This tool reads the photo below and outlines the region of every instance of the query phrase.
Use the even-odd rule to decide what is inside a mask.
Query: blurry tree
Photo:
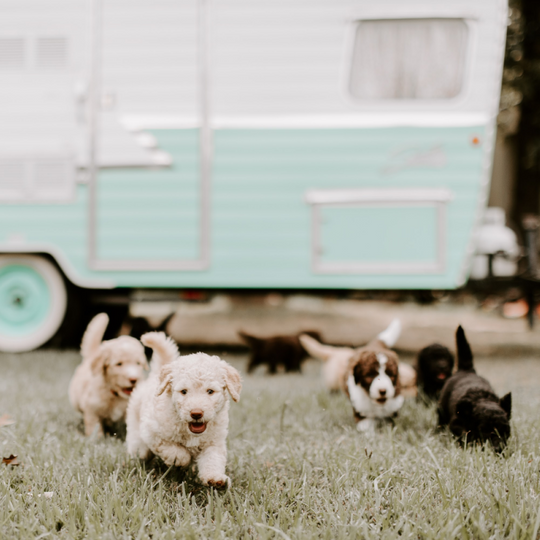
[[[539,213],[540,197],[540,0],[510,0],[505,59],[498,125],[499,133],[508,136],[515,136],[517,144],[517,179],[514,206],[512,216],[515,223],[520,223],[524,213]]]

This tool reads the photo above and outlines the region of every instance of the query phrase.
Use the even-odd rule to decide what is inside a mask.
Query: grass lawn
[[[82,435],[80,418],[70,407],[67,396],[68,381],[80,357],[74,352],[43,351],[19,355],[0,355],[0,415],[9,414],[16,423],[0,428],[0,456],[17,455],[21,466],[0,465],[0,539],[48,538],[161,539],[183,538],[368,539],[406,538],[437,539],[537,538],[540,530],[540,469],[538,415],[540,400],[538,360],[479,359],[477,369],[492,380],[498,392],[514,391],[513,435],[503,455],[496,455],[489,449],[458,447],[447,434],[435,434],[435,410],[410,401],[406,403],[394,426],[387,425],[374,435],[362,435],[355,431],[350,406],[344,396],[328,394],[322,387],[316,362],[307,362],[303,375],[267,377],[260,373],[245,377],[241,403],[231,405],[228,470],[233,486],[227,491],[215,492],[198,484],[193,471],[170,470],[156,462],[146,466],[128,458],[123,441],[114,437],[89,441]],[[239,369],[245,368],[245,357],[231,354],[223,356]]]

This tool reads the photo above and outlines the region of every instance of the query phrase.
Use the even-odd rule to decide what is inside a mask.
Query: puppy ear
[[[508,419],[510,419],[511,415],[512,402],[512,398],[511,393],[508,393],[500,399],[500,404],[502,409],[507,413]]]
[[[229,363],[224,362],[225,376],[225,380],[226,386],[232,398],[236,402],[238,402],[240,398],[240,394],[242,387],[242,383],[240,373],[234,368],[228,364]]]
[[[356,363],[353,368],[353,369],[352,373],[354,378],[355,384],[359,385],[361,381],[363,376],[363,371],[362,367],[360,363]]]
[[[143,358],[143,367],[147,372],[150,369],[148,361],[146,356],[143,352],[142,360]]]
[[[110,356],[108,348],[102,346],[97,354],[92,358],[90,366],[91,370],[94,375],[98,375],[101,371],[102,373],[109,364]]]
[[[156,396],[159,396],[165,392],[170,390],[172,381],[172,366],[169,364],[165,364],[161,369],[159,375],[159,384],[156,392]]]

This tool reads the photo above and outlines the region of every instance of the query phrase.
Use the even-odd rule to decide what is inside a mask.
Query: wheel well
[[[33,255],[42,257],[47,259],[55,265],[61,272],[65,280],[80,288],[87,289],[102,289],[104,290],[116,288],[116,284],[109,278],[102,277],[94,278],[87,278],[81,277],[68,259],[64,255],[62,251],[51,246],[39,245],[25,245],[18,248],[11,249],[0,252],[0,255]]]
[[[31,251],[10,251],[1,252],[0,255],[7,256],[34,256],[44,258],[54,266],[62,277],[66,288],[67,296],[67,305],[64,319],[55,335],[43,345],[44,347],[67,348],[78,348],[80,344],[84,331],[92,318],[99,312],[106,312],[109,316],[110,321],[104,339],[111,339],[117,335],[126,316],[129,308],[129,299],[130,289],[117,289],[110,287],[96,287],[94,281],[90,287],[81,286],[81,280],[72,280],[73,272],[66,271],[69,266],[52,252],[41,250],[33,250]]]

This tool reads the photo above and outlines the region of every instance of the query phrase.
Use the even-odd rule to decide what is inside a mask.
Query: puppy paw
[[[172,466],[185,467],[189,464],[191,460],[191,456],[185,449],[181,448],[168,447],[160,449],[159,454],[161,458],[168,467]]]
[[[220,475],[213,475],[206,477],[200,477],[201,482],[205,485],[211,487],[218,489],[227,488],[230,484],[230,478],[224,474]]]
[[[374,420],[369,418],[365,418],[365,419],[360,420],[356,425],[357,430],[362,433],[367,433],[374,432],[375,430],[375,422]]]
[[[138,458],[144,461],[147,461],[151,459],[154,455],[150,449],[146,448],[147,449],[139,449],[136,454]]]

